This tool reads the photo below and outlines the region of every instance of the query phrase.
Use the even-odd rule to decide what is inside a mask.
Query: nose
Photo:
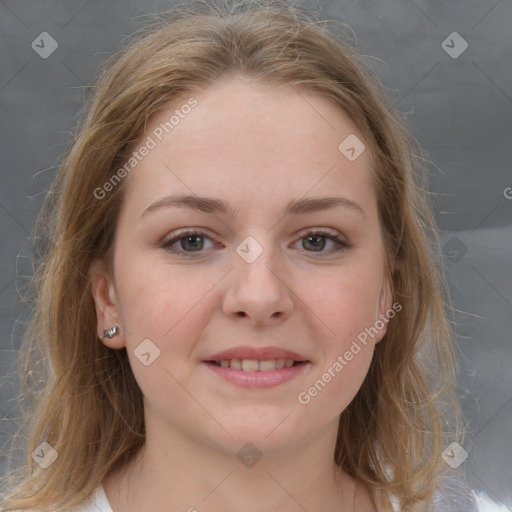
[[[233,318],[245,318],[247,322],[260,325],[281,322],[290,315],[293,307],[293,293],[289,285],[286,281],[286,272],[274,251],[264,246],[262,253],[254,261],[246,260],[235,251],[233,255],[234,267],[230,274],[229,280],[223,303],[224,314]]]

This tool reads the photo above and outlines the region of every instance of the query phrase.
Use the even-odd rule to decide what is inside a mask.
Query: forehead
[[[332,101],[316,92],[290,85],[265,85],[233,79],[218,82],[195,94],[183,95],[152,116],[146,125],[145,132],[134,146],[134,150],[148,142],[152,147],[129,176],[127,193],[133,205],[141,211],[151,202],[168,193],[182,193],[204,195],[237,195],[233,199],[247,205],[265,200],[265,204],[270,204],[271,200],[288,202],[291,197],[322,194],[337,189],[351,195],[371,195],[373,188],[370,173],[368,151],[364,151],[352,162],[343,152],[345,139],[363,145],[363,137],[348,115]]]

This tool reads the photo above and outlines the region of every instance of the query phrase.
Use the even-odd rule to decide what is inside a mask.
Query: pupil
[[[187,247],[184,246],[191,241],[192,241],[192,246],[188,248],[191,248],[193,250],[200,250],[203,246],[202,242],[198,248],[196,245],[193,245],[193,241],[195,240],[195,242],[200,242],[202,237],[200,236],[202,235],[195,235],[193,236],[189,236],[182,239],[181,244],[183,249],[186,251]]]
[[[320,235],[321,236],[308,236],[307,239],[307,243],[309,243],[313,240],[321,240],[324,242],[320,244],[320,248],[318,245],[314,244],[313,243],[313,248],[319,249],[323,249],[323,248],[325,245],[325,241],[324,237]]]

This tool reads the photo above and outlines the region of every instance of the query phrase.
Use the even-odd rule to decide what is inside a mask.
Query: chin
[[[294,424],[290,417],[283,421],[287,414],[282,415],[275,421],[256,422],[240,421],[223,423],[223,425],[232,436],[229,436],[223,429],[222,436],[214,438],[210,438],[212,443],[219,449],[235,455],[245,446],[249,443],[262,453],[266,454],[277,453],[283,450],[290,448],[298,443],[302,437],[307,437],[307,432],[299,431]]]

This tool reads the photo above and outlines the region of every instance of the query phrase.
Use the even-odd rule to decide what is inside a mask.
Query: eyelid
[[[328,251],[320,251],[317,253],[320,257],[324,257],[321,255],[331,255],[340,253],[352,248],[352,245],[344,234],[331,228],[307,228],[298,235],[297,242],[308,236],[322,236],[333,242],[335,244],[335,248]],[[306,251],[307,254],[314,255],[316,251]]]
[[[209,238],[214,244],[219,245],[219,244],[212,235],[203,228],[184,228],[176,231],[170,235],[163,238],[159,245],[164,249],[172,253],[184,255],[188,255],[189,257],[193,257],[195,253],[195,255],[201,255],[205,253],[205,251],[198,251],[197,253],[191,252],[179,251],[175,251],[170,247],[178,242],[183,238],[190,236],[198,235],[205,238]]]
[[[334,229],[330,228],[313,227],[311,228],[306,228],[298,233],[298,238],[301,238],[310,234],[323,234],[328,235],[337,236],[341,234],[340,232]]]

